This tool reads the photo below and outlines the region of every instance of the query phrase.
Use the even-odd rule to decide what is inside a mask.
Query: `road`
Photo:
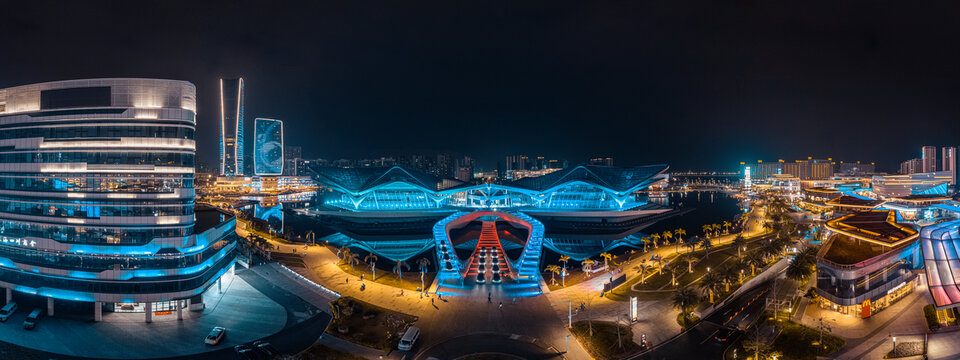
[[[769,281],[757,286],[735,298],[689,330],[648,351],[632,358],[646,360],[685,359],[720,359],[725,349],[743,334],[737,330],[728,340],[722,343],[715,340],[714,335],[722,328],[749,324],[756,320],[763,311],[766,296],[770,293]]]

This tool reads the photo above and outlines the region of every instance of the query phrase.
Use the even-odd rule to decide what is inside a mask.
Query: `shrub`
[[[930,331],[937,331],[940,327],[935,308],[932,304],[929,304],[925,306],[924,305],[923,310],[927,325]]]

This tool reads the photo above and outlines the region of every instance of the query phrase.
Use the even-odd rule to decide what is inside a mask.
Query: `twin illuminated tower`
[[[235,79],[220,79],[220,105],[221,111],[220,126],[221,130],[220,143],[220,174],[226,176],[242,176],[244,165],[243,159],[244,151],[244,111],[243,78]]]
[[[220,88],[221,114],[220,121],[220,174],[224,176],[244,176],[244,83],[242,78],[236,79],[220,79]],[[283,124],[281,120],[258,118],[255,120],[254,137],[254,175],[281,176],[284,162],[283,155]]]

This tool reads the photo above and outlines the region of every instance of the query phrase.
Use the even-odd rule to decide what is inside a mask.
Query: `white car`
[[[214,327],[210,333],[206,336],[204,342],[208,345],[216,345],[223,339],[225,335],[226,329],[222,327]]]

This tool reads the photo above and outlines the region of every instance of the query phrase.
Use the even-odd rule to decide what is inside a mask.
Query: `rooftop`
[[[886,247],[894,247],[916,239],[919,235],[918,231],[908,224],[901,224],[896,222],[896,212],[891,210],[865,210],[844,216],[827,222],[826,227],[830,230],[850,237]]]
[[[826,201],[826,205],[845,207],[868,208],[873,208],[883,203],[885,201],[879,200],[862,198],[848,195],[843,195]]]
[[[885,247],[869,242],[861,241],[858,239],[847,236],[835,236],[826,251],[823,258],[832,262],[843,265],[853,265],[877,256],[884,254]]]

